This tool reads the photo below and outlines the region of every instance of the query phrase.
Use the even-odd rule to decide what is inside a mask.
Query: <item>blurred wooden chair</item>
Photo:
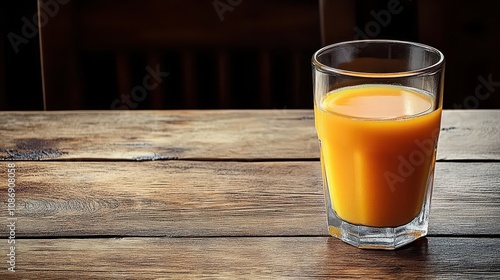
[[[320,46],[320,37],[317,2],[304,0],[295,1],[275,0],[265,2],[224,0],[215,1],[111,0],[104,1],[90,0],[73,0],[59,6],[41,27],[41,51],[43,75],[43,85],[47,109],[105,109],[113,107],[127,107],[122,97],[130,97],[135,87],[135,108],[270,108],[278,106],[296,107],[311,107],[310,59],[312,52]],[[147,98],[143,99],[143,91],[139,88],[150,71],[146,67],[169,73],[159,86],[147,90]],[[56,1],[39,0],[39,14],[49,14],[43,4]]]

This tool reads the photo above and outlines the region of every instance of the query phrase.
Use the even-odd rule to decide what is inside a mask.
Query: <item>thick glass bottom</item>
[[[433,173],[432,171],[427,184],[427,191],[421,211],[413,220],[406,224],[395,227],[374,227],[352,224],[343,220],[334,212],[328,192],[326,192],[326,197],[328,224],[329,234],[347,243],[362,249],[381,249],[392,250],[408,244],[419,238],[427,235],[431,196],[433,184]]]
[[[364,249],[381,249],[392,250],[408,244],[427,234],[428,223],[427,219],[423,219],[423,210],[420,215],[407,224],[393,228],[391,227],[370,227],[361,225],[357,225],[346,222],[341,219],[334,213],[329,213],[328,224],[329,234],[340,239],[345,242],[356,247]]]

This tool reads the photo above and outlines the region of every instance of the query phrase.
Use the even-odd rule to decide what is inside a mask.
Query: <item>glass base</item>
[[[427,235],[430,210],[430,204],[433,185],[434,172],[431,170],[427,186],[427,192],[420,213],[412,220],[408,223],[397,227],[374,227],[352,224],[341,219],[337,215],[333,209],[329,194],[327,190],[325,196],[326,200],[329,234],[353,246],[364,249],[378,249],[393,250],[408,244],[419,238]],[[327,180],[324,181],[326,186]]]
[[[398,227],[372,227],[352,224],[342,220],[334,213],[329,213],[328,224],[329,234],[353,246],[364,249],[379,249],[392,250],[408,244],[427,234],[428,223],[427,223],[426,219],[421,219],[423,215],[419,215],[409,223]]]

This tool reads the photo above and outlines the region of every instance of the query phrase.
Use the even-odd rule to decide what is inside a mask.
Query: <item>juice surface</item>
[[[429,175],[434,169],[436,146],[440,124],[441,108],[435,109],[432,97],[409,88],[387,85],[368,85],[356,87],[349,87],[329,93],[315,108],[316,129],[321,143],[321,155],[322,165],[333,209],[340,218],[354,224],[379,227],[394,227],[408,223],[420,213],[427,188]]]

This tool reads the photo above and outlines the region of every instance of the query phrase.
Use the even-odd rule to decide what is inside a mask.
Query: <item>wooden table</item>
[[[440,140],[429,236],[395,251],[360,250],[327,235],[319,156],[312,110],[269,110],[265,111],[119,111],[27,112],[0,112],[1,199],[2,203],[0,234],[1,261],[0,279],[72,279],[221,278],[270,279],[351,277],[355,278],[456,277],[500,277],[500,110],[480,111],[444,111]],[[9,164],[15,164],[15,209],[9,213],[7,201]],[[13,232],[15,240],[15,273],[8,271],[11,245],[8,238]]]

